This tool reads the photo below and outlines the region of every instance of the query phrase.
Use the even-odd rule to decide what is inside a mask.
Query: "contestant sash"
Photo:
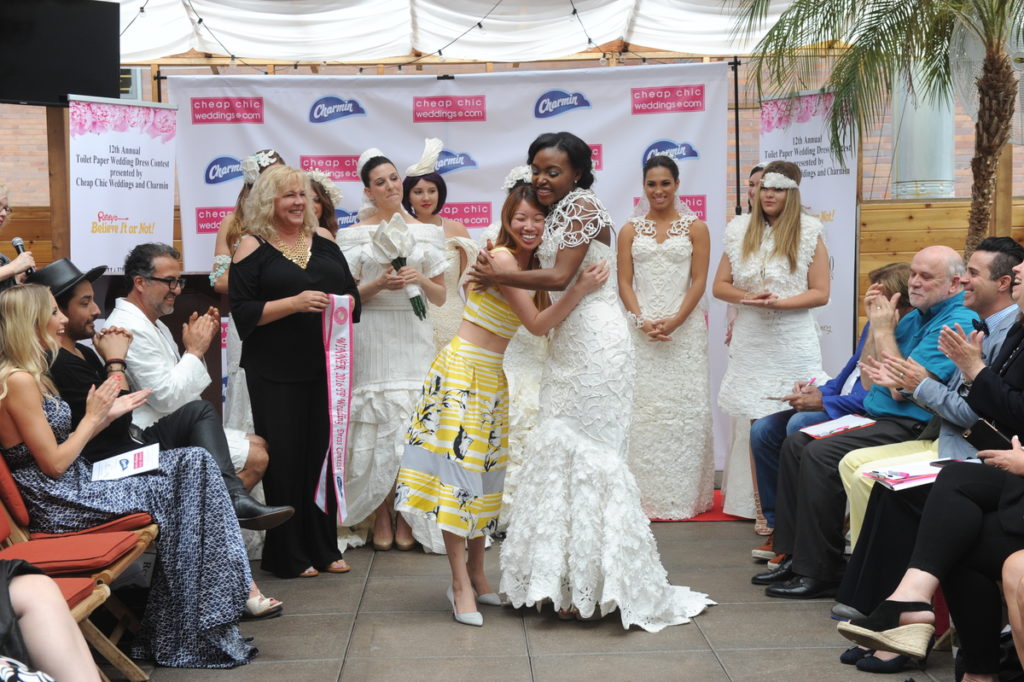
[[[330,302],[322,314],[322,323],[327,373],[328,405],[330,424],[330,439],[315,494],[315,503],[327,514],[328,486],[333,487],[333,493],[337,502],[337,522],[343,523],[347,514],[345,495],[345,476],[352,382],[352,315],[354,300],[351,296],[329,295]],[[333,478],[328,485],[328,473],[333,470]]]

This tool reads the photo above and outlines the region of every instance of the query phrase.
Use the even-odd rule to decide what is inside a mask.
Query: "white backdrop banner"
[[[725,220],[727,65],[718,63],[562,71],[462,75],[446,80],[421,76],[294,76],[173,76],[168,79],[170,99],[179,106],[178,121],[181,140],[178,150],[182,234],[187,272],[208,272],[212,260],[215,233],[223,216],[232,209],[242,184],[241,159],[262,148],[276,149],[290,165],[307,169],[317,167],[331,175],[345,194],[338,211],[341,225],[353,224],[363,190],[355,169],[359,153],[376,145],[402,170],[419,159],[425,137],[439,137],[446,143],[437,166],[448,184],[448,204],[443,214],[462,221],[471,230],[485,228],[495,218],[503,200],[502,182],[510,167],[526,163],[527,146],[538,134],[566,129],[592,145],[597,179],[594,187],[620,225],[630,216],[642,189],[641,165],[650,154],[666,153],[679,160],[684,198],[718,233]]]
[[[855,332],[858,240],[857,195],[857,155],[855,145],[843,149],[845,168],[833,156],[829,147],[826,117],[832,102],[832,95],[815,93],[762,102],[760,147],[763,161],[782,160],[797,163],[803,174],[800,190],[802,201],[811,214],[819,218],[825,226],[825,238],[830,257],[831,285],[831,302],[815,311],[819,326],[825,370],[834,376],[845,365],[855,346]]]
[[[156,241],[171,243],[173,239],[174,177],[176,115],[172,105],[81,97],[69,95],[71,257],[82,271],[105,264],[110,275],[122,272],[125,255],[137,244]]]

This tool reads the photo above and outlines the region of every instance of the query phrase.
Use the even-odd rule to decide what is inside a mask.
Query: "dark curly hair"
[[[124,264],[124,274],[131,287],[135,276],[150,277],[154,271],[154,261],[157,257],[168,256],[176,260],[180,260],[181,256],[177,250],[168,244],[160,243],[143,243],[133,248],[126,257]]]
[[[580,177],[576,184],[579,188],[588,189],[593,185],[595,178],[593,172],[592,151],[589,145],[577,136],[569,132],[562,131],[557,133],[545,133],[536,138],[530,146],[528,152],[527,164],[532,164],[534,158],[538,152],[544,149],[553,147],[565,152],[574,170],[580,173]]]

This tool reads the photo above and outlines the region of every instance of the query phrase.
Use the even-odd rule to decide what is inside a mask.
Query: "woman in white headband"
[[[444,251],[444,232],[439,226],[420,223],[402,207],[403,183],[395,165],[377,148],[362,153],[357,166],[364,188],[364,201],[359,224],[339,231],[336,237],[358,285],[363,308],[358,333],[354,337],[351,417],[349,436],[350,450],[346,489],[349,528],[340,529],[340,545],[359,546],[365,542],[367,524],[351,528],[372,517],[372,539],[375,549],[385,551],[395,545],[402,550],[412,549],[418,541],[431,551],[444,552],[443,538],[435,525],[417,517],[411,517],[412,527],[400,513],[393,529],[390,502],[404,448],[404,434],[435,352],[431,321],[417,318],[404,287],[417,284],[432,307],[444,305],[446,297],[444,274],[448,264]],[[380,262],[371,241],[382,225],[398,215],[405,221],[412,245],[403,268],[393,268],[390,262]],[[428,142],[422,165],[433,167],[440,145]]]
[[[801,174],[799,167],[790,162],[774,161],[765,166],[751,214],[736,217],[729,223],[724,236],[724,251],[713,284],[713,296],[738,306],[731,342],[729,363],[719,393],[719,406],[737,419],[736,429],[743,437],[737,437],[725,465],[729,484],[725,504],[726,511],[735,515],[758,518],[757,531],[770,533],[774,509],[774,499],[760,499],[752,473],[745,424],[788,408],[786,403],[772,398],[803,390],[814,391],[810,384],[827,378],[823,370],[817,325],[810,309],[829,303],[829,256],[824,242],[822,222],[802,211],[799,185]]]

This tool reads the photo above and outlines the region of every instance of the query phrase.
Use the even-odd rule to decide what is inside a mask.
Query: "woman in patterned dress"
[[[396,506],[400,511],[425,515],[441,527],[453,578],[448,594],[456,621],[471,625],[483,625],[482,615],[476,609],[475,593],[482,604],[501,605],[483,570],[484,536],[496,532],[507,449],[508,389],[502,369],[502,357],[509,341],[521,322],[532,334],[545,334],[568,314],[584,295],[604,284],[608,276],[607,265],[599,264],[587,269],[557,304],[540,311],[528,291],[494,286],[470,291],[458,333],[436,358],[429,371],[407,435],[402,467],[399,472]],[[491,255],[498,269],[528,270],[543,231],[544,212],[530,186],[523,184],[511,191],[501,210],[502,226]],[[469,547],[467,563],[465,548],[467,538]]]
[[[527,442],[528,456],[519,473],[516,494],[501,555],[501,589],[515,607],[551,601],[562,617],[597,618],[618,609],[624,629],[636,624],[651,632],[684,623],[712,603],[704,594],[669,584],[647,519],[641,507],[639,489],[626,463],[628,426],[632,404],[634,372],[632,343],[614,284],[608,283],[587,295],[552,332],[542,382],[539,419]],[[587,266],[613,258],[611,219],[591,187],[594,182],[591,147],[570,132],[541,134],[530,146],[528,157],[539,202],[548,207],[544,238],[538,250],[541,269],[497,272],[487,254],[481,252],[470,276],[478,284],[549,290],[555,303]]]
[[[136,638],[132,655],[172,667],[228,668],[247,663],[257,652],[244,639],[236,626],[249,600],[258,598],[232,506],[217,465],[208,452],[199,448],[180,448],[161,453],[159,470],[110,481],[92,481],[90,464],[78,455],[86,443],[114,419],[143,403],[148,390],[119,397],[119,379],[111,377],[88,397],[85,416],[73,432],[69,405],[59,398],[47,374],[46,350],[55,354],[66,320],[46,286],[28,284],[0,293],[0,447],[30,511],[32,532],[73,532],[132,513],[148,512],[159,526],[156,566],[141,628]]]
[[[618,291],[633,327],[637,379],[629,442],[629,468],[637,480],[645,513],[653,520],[677,520],[689,518],[710,509],[713,499],[714,474],[707,352],[707,330],[703,302],[708,270],[710,240],[707,226],[684,204],[678,204],[679,168],[669,156],[654,156],[644,164],[645,210],[621,228],[618,239]]]

